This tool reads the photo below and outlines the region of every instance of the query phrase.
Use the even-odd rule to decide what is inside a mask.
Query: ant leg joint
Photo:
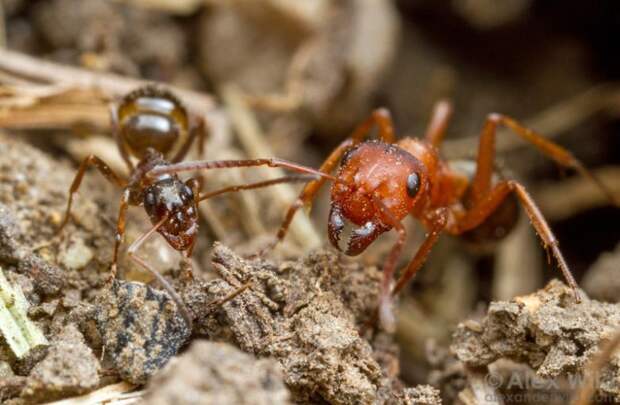
[[[498,113],[491,113],[487,115],[487,118],[490,122],[491,121],[498,123],[503,119],[503,115]]]
[[[384,107],[379,107],[381,108],[378,108],[373,111],[373,115],[384,118],[391,118],[391,114],[389,110],[388,109]]]

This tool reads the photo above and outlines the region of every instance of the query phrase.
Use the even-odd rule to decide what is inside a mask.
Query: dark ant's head
[[[128,94],[120,103],[116,112],[122,144],[132,155],[138,158],[143,158],[147,148],[153,148],[166,157],[172,156],[188,136],[189,119],[187,111],[178,99],[171,93],[163,88],[152,86],[145,86]]]
[[[367,141],[348,151],[343,158],[338,177],[343,182],[335,182],[331,190],[331,207],[328,225],[329,239],[337,249],[346,219],[358,227],[352,233],[345,253],[352,255],[360,254],[381,234],[391,229],[394,220],[401,220],[412,210],[428,189],[427,171],[425,166],[411,154],[397,146],[376,141]],[[385,214],[385,209],[389,210],[390,214]]]
[[[166,176],[145,188],[143,200],[145,210],[149,216],[151,221],[154,225],[167,218],[158,231],[175,250],[182,251],[186,250],[193,245],[198,229],[198,220],[196,202],[196,188],[193,184],[194,180],[188,180],[185,184],[177,176]]]

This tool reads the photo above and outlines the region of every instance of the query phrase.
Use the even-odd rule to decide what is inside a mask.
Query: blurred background
[[[302,0],[118,0],[2,0],[0,45],[26,54],[95,71],[164,82],[213,95],[216,105],[207,117],[212,132],[206,148],[208,159],[250,156],[265,152],[318,168],[323,158],[375,107],[384,106],[391,110],[399,137],[423,135],[434,103],[443,98],[453,101],[454,110],[443,152],[446,159],[475,158],[478,134],[488,113],[497,112],[512,116],[569,149],[616,191],[620,189],[620,9],[618,1],[490,0]],[[403,378],[410,384],[446,377],[429,373],[434,368],[444,368],[445,346],[457,322],[483,309],[486,302],[532,292],[549,279],[561,276],[524,218],[514,232],[495,246],[480,246],[445,237],[400,303],[399,335]],[[611,207],[595,188],[571,172],[565,173],[509,132],[499,132],[497,166],[502,174],[522,180],[554,228],[567,261],[576,277],[592,296],[614,300],[614,275],[604,266],[593,266],[602,252],[613,251],[620,239],[620,210]],[[208,254],[212,241],[218,238],[236,249],[250,251],[273,235],[283,212],[282,202],[273,206],[268,190],[253,197],[232,196],[209,206],[206,237],[197,251],[198,261],[208,266]],[[117,153],[106,132],[73,121],[50,130],[24,121],[11,123],[33,143],[54,155],[78,160],[92,148]],[[328,204],[326,191],[313,205],[314,234],[325,242]],[[371,265],[380,265],[394,238],[386,234],[360,259]],[[403,264],[412,256],[424,232],[418,223],[407,220],[410,239],[402,259]],[[292,241],[282,255],[293,255],[317,245],[303,240]],[[211,177],[211,184],[238,183],[244,174],[234,174]]]

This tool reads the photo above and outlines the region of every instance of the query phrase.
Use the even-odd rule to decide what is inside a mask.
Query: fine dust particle
[[[429,385],[421,385],[411,388],[406,388],[404,391],[404,403],[408,405],[441,405],[442,402],[439,390]]]
[[[84,244],[83,239],[77,239],[64,251],[61,253],[59,258],[62,265],[66,268],[73,270],[78,270],[84,268],[92,259],[94,255],[92,250]]]
[[[276,360],[267,358],[258,360],[229,344],[211,342],[202,340],[194,342],[187,352],[171,362],[150,381],[145,398],[145,403],[156,405],[174,405],[195,403],[206,404],[233,404],[278,405],[290,404],[290,394],[284,383],[281,368]]]

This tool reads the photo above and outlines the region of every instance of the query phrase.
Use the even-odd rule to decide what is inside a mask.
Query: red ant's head
[[[352,233],[345,254],[356,255],[364,251],[378,236],[392,228],[395,221],[400,221],[411,211],[428,189],[427,171],[425,166],[411,154],[397,146],[377,141],[367,141],[348,151],[343,158],[338,176],[341,181],[334,183],[331,190],[331,207],[328,224],[328,233],[331,243],[339,249],[340,236],[345,224],[345,219],[358,226]]]
[[[198,214],[191,180],[184,184],[177,176],[166,176],[159,179],[148,187],[144,193],[144,208],[154,225],[164,220],[158,231],[174,249],[181,251],[186,250],[192,246],[196,237],[198,229]]]

